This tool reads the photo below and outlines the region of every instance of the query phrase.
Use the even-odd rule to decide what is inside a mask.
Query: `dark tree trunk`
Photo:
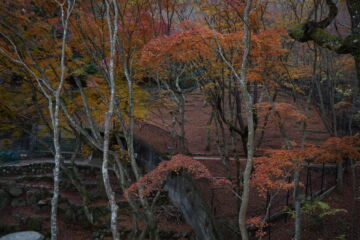
[[[356,63],[356,67],[358,79],[358,86],[360,86],[360,0],[347,0],[348,9],[351,19],[352,27],[352,31],[350,35],[343,39],[328,33],[324,30],[335,18],[337,14],[338,10],[335,3],[331,0],[325,0],[329,8],[329,13],[327,17],[323,20],[319,22],[310,21],[304,22],[293,27],[289,32],[290,36],[297,41],[302,42],[313,41],[319,45],[323,47],[331,50],[336,52],[340,54],[351,54],[354,58]]]
[[[347,0],[347,2],[349,13],[351,18],[352,28],[352,35],[357,35],[358,37],[357,41],[358,40],[359,42],[360,36],[360,1],[358,0]],[[358,48],[351,54],[354,56],[356,67],[358,79],[358,89],[360,85],[360,48]]]

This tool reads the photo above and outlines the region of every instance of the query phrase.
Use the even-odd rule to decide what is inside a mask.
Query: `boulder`
[[[62,204],[61,202],[58,206],[58,208],[61,212],[65,212],[70,209],[71,211],[71,207],[68,203],[64,202]]]
[[[44,238],[45,237],[41,234],[37,232],[31,231],[23,231],[25,232],[20,232],[14,233],[1,237],[0,236],[0,240],[43,240]]]
[[[37,231],[42,231],[43,223],[44,219],[38,217],[32,216],[30,217],[25,220],[25,224],[27,227],[27,229],[31,229]]]
[[[9,194],[4,191],[5,190],[0,189],[0,209],[2,209],[9,205],[10,201],[10,197]]]
[[[37,203],[40,198],[40,193],[36,191],[30,191],[32,190],[26,192],[26,200],[29,205],[32,205]]]
[[[11,206],[14,207],[16,207],[25,206],[26,204],[25,200],[21,198],[14,198],[11,202]]]
[[[65,210],[64,213],[67,220],[71,220],[71,221],[75,219],[74,213],[72,209],[69,208]]]
[[[23,189],[17,186],[11,185],[13,186],[10,186],[8,191],[10,195],[14,197],[18,197],[22,195],[23,193]]]

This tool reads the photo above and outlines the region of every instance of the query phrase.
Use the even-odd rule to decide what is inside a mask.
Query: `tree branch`
[[[331,0],[325,0],[329,8],[329,13],[327,17],[323,20],[319,22],[309,21],[301,23],[297,25],[293,28],[289,30],[289,35],[295,40],[300,42],[304,42],[313,41],[320,46],[331,50],[337,53],[342,54],[350,54],[355,55],[359,53],[360,49],[360,34],[352,34],[345,38],[340,38],[326,32],[324,29],[330,25],[337,15],[338,9],[335,3]]]

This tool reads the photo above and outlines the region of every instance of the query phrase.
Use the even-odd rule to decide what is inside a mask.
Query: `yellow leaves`
[[[14,142],[10,139],[6,138],[5,139],[1,139],[0,142],[1,145],[5,148],[10,148],[12,143]]]
[[[81,149],[82,154],[85,156],[89,156],[94,150],[94,148],[88,145],[83,145]]]
[[[301,94],[305,94],[305,92],[302,88],[297,85],[296,86],[293,82],[285,81],[281,84],[285,87],[291,89],[296,92]]]
[[[21,136],[22,135],[22,131],[19,129],[14,129],[11,134],[12,137],[17,138]]]
[[[89,78],[88,83],[88,87],[83,89],[86,96],[90,112],[95,121],[99,126],[103,125],[105,118],[105,113],[108,108],[108,95],[109,97],[108,87],[101,78],[94,76],[96,77]],[[139,87],[135,85],[133,88],[134,101],[135,109],[135,118],[140,119],[145,119],[148,112],[148,101],[149,95],[146,91]],[[121,109],[121,111],[124,115],[124,118],[127,119],[129,111],[129,98],[127,84],[124,80],[118,80],[117,84],[116,93],[120,104],[116,107]],[[80,121],[87,126],[88,122],[87,117],[85,114],[84,104],[80,93],[76,91],[73,96],[72,101],[69,101],[67,106],[70,112],[74,114],[75,113],[80,117]],[[114,122],[117,120],[114,118]]]
[[[310,77],[312,73],[310,64],[306,66],[288,66],[289,76],[293,79],[304,79]]]

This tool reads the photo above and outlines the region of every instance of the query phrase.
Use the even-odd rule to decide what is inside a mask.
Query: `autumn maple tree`
[[[357,68],[359,76],[359,5],[357,0],[346,0],[351,18],[351,33],[345,38],[335,37],[332,33],[344,34],[346,26],[331,26],[343,1],[336,5],[333,0],[317,1],[279,1],[235,0],[218,1],[146,0],[63,0],[44,1],[4,0],[0,8],[0,71],[1,78],[0,87],[0,129],[10,140],[29,135],[34,139],[32,145],[44,145],[55,158],[54,189],[51,217],[51,239],[57,239],[57,201],[59,197],[60,170],[65,173],[79,193],[88,222],[93,226],[97,226],[95,210],[91,207],[91,189],[87,189],[75,163],[76,156],[90,159],[100,156],[101,175],[109,208],[109,226],[113,239],[122,239],[121,230],[119,195],[123,194],[128,202],[132,224],[132,237],[139,239],[160,239],[159,219],[155,209],[162,191],[167,190],[169,199],[183,212],[185,221],[191,226],[199,239],[222,239],[221,234],[193,179],[206,178],[214,185],[232,193],[237,202],[235,208],[237,219],[233,233],[244,240],[250,239],[249,226],[257,228],[259,239],[264,238],[270,217],[270,209],[275,198],[281,192],[293,192],[295,239],[302,240],[302,176],[304,167],[319,163],[337,166],[337,186],[342,189],[345,170],[350,164],[354,196],[356,196],[356,167],[360,158],[358,137],[350,136],[357,131],[358,91],[353,85],[353,71]],[[206,150],[220,157],[226,172],[217,182],[203,164],[186,155],[190,153],[188,142],[192,143],[189,116],[190,95],[195,93],[203,100],[208,122],[200,126],[208,132]],[[162,117],[156,129],[170,134],[176,148],[163,152],[140,140],[142,132],[138,128],[143,123],[147,124]],[[261,198],[269,198],[265,216],[247,217],[253,191],[257,191]],[[71,135],[76,142],[68,165],[61,161],[61,135]],[[310,140],[319,142],[330,136],[321,146],[309,145]],[[311,139],[310,132],[323,134],[321,139]],[[158,140],[160,134],[154,130],[149,140]],[[51,136],[53,145],[43,141],[42,136]],[[335,52],[354,56],[337,58]],[[274,138],[281,139],[272,143],[273,149],[266,149]],[[168,148],[168,142],[158,148]],[[308,43],[299,46],[295,41]],[[163,112],[155,116],[154,111]],[[194,219],[191,214],[199,214]],[[315,125],[322,129],[313,129]]]

